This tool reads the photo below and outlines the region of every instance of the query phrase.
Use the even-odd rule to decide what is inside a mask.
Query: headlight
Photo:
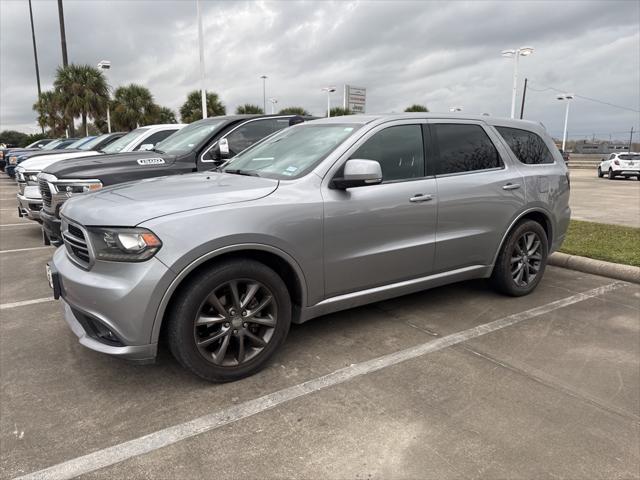
[[[161,248],[162,243],[158,237],[149,230],[141,228],[88,228],[96,259],[98,260],[128,262],[139,262],[147,260],[153,256]]]
[[[9,159],[9,164],[13,165],[17,164],[17,157],[15,156],[10,156]]]
[[[16,179],[20,182],[26,181],[25,180],[22,172],[18,170],[16,170]]]
[[[36,182],[37,184],[38,180],[37,175],[31,175],[27,178],[29,181]]]
[[[55,184],[58,191],[62,193],[66,193],[70,195],[92,191],[98,190],[104,187],[100,181],[89,181],[85,182],[62,183],[56,182]]]

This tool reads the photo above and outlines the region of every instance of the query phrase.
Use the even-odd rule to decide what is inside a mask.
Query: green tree
[[[29,145],[27,141],[29,137],[27,134],[20,132],[12,130],[5,130],[0,133],[0,142],[8,145],[17,146],[22,146]]]
[[[243,104],[245,105],[238,106],[236,110],[236,114],[264,114],[264,112],[262,108],[256,105],[250,104]]]
[[[87,129],[87,117],[94,118],[104,114],[108,101],[108,86],[104,74],[98,69],[89,65],[79,65],[71,64],[65,67],[58,67],[54,85],[64,117],[70,120],[72,133],[74,133],[73,118],[80,116],[82,120],[82,127],[86,135]]]
[[[177,123],[176,115],[174,111],[167,107],[160,107],[159,105],[157,116],[154,123],[165,124],[173,124]]]
[[[126,86],[118,87],[114,93],[114,98],[111,104],[111,113],[112,127],[118,130],[131,130],[145,124],[154,123],[159,114],[160,108],[154,101],[152,94],[147,88],[133,83]]]
[[[405,112],[429,112],[428,108],[426,106],[418,104],[413,104],[405,109]]]
[[[66,126],[68,123],[64,116],[59,96],[54,90],[50,90],[41,93],[40,97],[36,103],[34,103],[33,108],[38,114],[37,121],[42,127],[47,128],[52,136],[60,136],[64,135]]]
[[[301,107],[297,107],[293,106],[295,107],[288,107],[284,108],[279,111],[279,114],[291,114],[295,115],[308,116],[310,115],[308,111]]]
[[[202,119],[201,90],[194,90],[189,93],[185,102],[180,109],[180,115],[183,123],[190,123]],[[226,115],[226,108],[219,99],[218,95],[213,92],[207,92],[206,96],[207,102],[207,116],[210,117],[222,115]]]
[[[330,116],[332,117],[337,116],[350,115],[354,114],[351,110],[343,108],[344,107],[335,107],[330,109]]]

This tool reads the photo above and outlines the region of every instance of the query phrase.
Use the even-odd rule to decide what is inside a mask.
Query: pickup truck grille
[[[39,188],[43,201],[43,205],[49,208],[51,207],[52,195],[49,185],[47,181],[43,179],[39,179]]]
[[[73,224],[70,223],[65,226],[63,224],[62,235],[63,241],[70,257],[77,263],[86,268],[90,267],[91,261],[91,256],[87,238],[83,229]]]

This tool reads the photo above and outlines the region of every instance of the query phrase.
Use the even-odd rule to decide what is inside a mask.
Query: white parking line
[[[0,310],[8,309],[13,308],[41,303],[52,301],[55,299],[52,297],[45,297],[41,298],[29,300],[10,303],[0,304]]]
[[[25,222],[21,223],[9,224],[0,224],[0,227],[7,227],[26,226],[36,226],[40,227],[41,226],[37,223]]]
[[[16,480],[46,479],[51,480],[70,479],[159,449],[260,413],[290,401],[348,381],[360,376],[368,374],[472,339],[579,302],[604,294],[628,284],[621,282],[616,282],[577,294],[485,324],[412,347],[344,368],[331,373],[219,411],[119,444],[19,477]]]
[[[0,250],[0,254],[5,253],[13,253],[29,251],[54,248],[56,247],[48,246],[42,246],[40,247],[34,247],[18,249],[4,250]]]

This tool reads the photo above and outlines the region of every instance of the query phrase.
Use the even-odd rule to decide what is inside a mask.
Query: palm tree
[[[41,126],[49,129],[52,136],[62,136],[65,131],[65,119],[61,108],[59,96],[52,89],[41,93],[39,100],[33,105],[33,109],[38,113],[38,122]]]
[[[243,104],[245,105],[238,106],[236,110],[236,114],[264,114],[264,112],[262,108],[256,105],[250,104]]]
[[[158,113],[156,119],[153,123],[168,124],[173,124],[177,123],[176,115],[174,111],[167,107],[162,107],[158,106]]]
[[[159,113],[160,107],[155,103],[152,95],[148,88],[133,83],[126,86],[118,87],[114,93],[114,98],[111,107],[111,113],[112,121],[116,129],[120,129],[131,130],[145,124],[154,123]]]
[[[352,115],[353,113],[350,109],[346,109],[342,107],[335,107],[330,109],[330,117],[347,115]]]
[[[428,108],[426,106],[417,104],[413,104],[405,109],[405,112],[429,112]]]
[[[73,118],[81,116],[83,129],[87,134],[87,117],[96,118],[104,113],[108,100],[108,85],[103,72],[89,65],[78,65],[72,64],[65,67],[58,67],[54,84],[55,90],[59,97],[61,108],[65,117],[71,120],[71,130],[73,134]]]
[[[291,114],[295,115],[308,116],[310,115],[308,111],[301,107],[287,107],[280,110],[278,114]]]
[[[201,90],[194,90],[189,93],[185,102],[180,109],[180,115],[183,123],[190,123],[202,119]],[[213,92],[206,92],[207,106],[207,117],[226,115],[226,108],[219,99],[218,95]]]

